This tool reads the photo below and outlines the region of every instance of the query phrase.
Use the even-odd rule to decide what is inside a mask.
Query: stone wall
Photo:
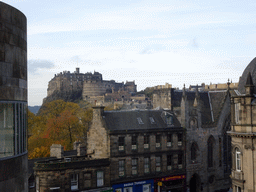
[[[26,19],[25,15],[18,10],[6,4],[1,2],[0,5],[0,56],[0,100],[12,100],[27,101],[27,42]]]
[[[88,131],[87,136],[87,154],[91,155],[91,157],[96,159],[105,158],[109,158],[110,154],[110,140],[108,134],[108,132],[105,127],[102,119],[102,115],[104,107],[93,107],[93,117],[92,124]]]
[[[4,102],[9,101],[13,104],[16,101],[22,101],[22,103],[27,103],[27,24],[26,18],[24,14],[18,10],[0,1],[0,101]],[[11,156],[3,158],[0,158],[0,191],[6,191],[19,192],[28,191],[27,171],[28,167],[27,162],[27,157],[26,148],[24,153],[19,153],[15,156]],[[16,134],[20,137],[21,130],[26,132],[26,127],[20,126],[20,133]],[[24,143],[26,143],[27,138],[24,136]]]

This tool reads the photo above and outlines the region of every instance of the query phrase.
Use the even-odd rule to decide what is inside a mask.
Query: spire
[[[184,84],[182,97],[184,97],[185,99],[186,95],[185,84]]]

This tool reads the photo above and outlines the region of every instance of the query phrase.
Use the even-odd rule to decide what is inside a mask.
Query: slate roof
[[[202,126],[208,126],[206,125],[212,126],[213,123],[217,123],[220,113],[224,104],[227,92],[228,91],[200,91],[199,94],[200,101],[202,105],[201,111],[202,113]],[[173,100],[173,106],[176,107],[180,107],[181,102],[182,98],[182,91],[178,90],[176,92],[175,90],[172,98]],[[186,91],[186,97],[191,110],[191,107],[192,109],[195,99],[196,95],[196,91]]]
[[[172,112],[168,111],[165,112],[167,112],[173,115],[173,124],[172,126],[168,125],[167,124],[162,116],[165,111],[164,110],[129,110],[125,111],[105,111],[103,117],[105,120],[106,125],[108,129],[112,131],[117,130],[144,130],[155,129],[168,128],[168,129],[172,127],[180,128],[180,124],[176,117]],[[151,117],[154,119],[154,123],[151,123],[150,118]],[[141,124],[138,119],[140,117],[143,123]]]
[[[211,106],[212,106],[212,110],[213,114],[214,122],[217,122],[222,109],[224,105],[227,93],[227,91],[209,91]]]
[[[255,86],[256,84],[256,58],[254,58],[248,65],[245,69],[241,77],[240,78],[238,87],[238,91],[242,94],[245,94],[245,87],[244,87],[246,83],[249,72],[251,73],[253,85]]]

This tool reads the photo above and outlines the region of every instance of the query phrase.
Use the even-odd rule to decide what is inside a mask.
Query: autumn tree
[[[31,113],[28,114],[28,127],[30,134],[28,141],[29,158],[35,158],[49,156],[50,146],[53,144],[61,144],[64,148],[64,150],[71,150],[73,145],[72,145],[75,140],[85,141],[86,137],[86,133],[90,125],[92,117],[92,110],[90,109],[85,110],[80,108],[78,104],[70,102],[65,102],[61,100],[58,100],[47,103],[37,116]]]

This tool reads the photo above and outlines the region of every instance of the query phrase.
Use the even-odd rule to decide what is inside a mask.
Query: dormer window
[[[156,124],[156,123],[153,117],[149,117],[151,124]]]
[[[166,121],[167,125],[173,125],[173,116],[169,114],[167,114],[166,117]]]
[[[173,126],[173,114],[169,113],[165,111],[161,114],[161,116],[165,122],[168,126]]]
[[[141,118],[139,116],[137,119],[139,124],[144,124]]]

